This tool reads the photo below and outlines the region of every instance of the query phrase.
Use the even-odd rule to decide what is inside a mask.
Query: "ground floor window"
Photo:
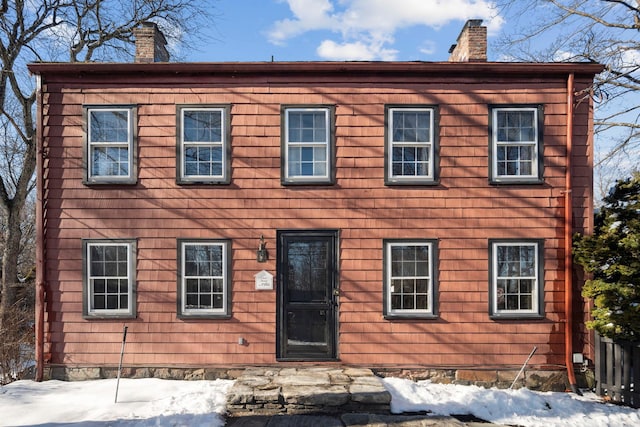
[[[543,242],[539,240],[516,241],[512,240],[491,240],[490,245],[490,315],[497,317],[541,316],[543,311],[543,298],[542,283],[543,277]]]
[[[83,263],[84,267],[83,278],[84,283],[83,314],[89,317],[134,317],[136,313],[135,292],[135,281],[136,241],[132,239],[98,239],[98,240],[83,240]]]
[[[384,240],[384,316],[389,317],[432,317],[436,315],[435,293],[436,289],[436,274],[435,265],[437,246],[437,240]]]
[[[230,317],[230,250],[231,244],[230,240],[179,240],[178,249],[179,268],[178,281],[178,315],[188,317],[192,316],[207,317]]]

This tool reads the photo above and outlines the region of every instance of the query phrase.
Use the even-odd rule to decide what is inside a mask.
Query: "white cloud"
[[[637,70],[640,65],[640,51],[632,47],[623,49],[620,55],[620,69],[625,72],[626,72],[635,77],[640,77],[640,72]]]
[[[349,5],[342,22],[348,27],[368,31],[373,30],[393,32],[400,28],[415,25],[424,25],[434,28],[439,28],[454,20],[465,20],[473,18],[480,18],[489,20],[495,13],[492,2],[481,0],[351,0],[345,3]]]
[[[498,15],[493,1],[489,0],[297,0],[286,0],[294,17],[275,22],[268,34],[269,42],[276,44],[283,44],[288,40],[309,31],[328,31],[339,34],[340,40],[324,40],[317,50],[318,55],[326,59],[394,59],[398,52],[389,47],[393,42],[395,32],[401,29],[420,25],[438,29],[453,21],[464,21],[477,18],[485,20],[489,33],[496,33],[505,21]],[[426,44],[420,50],[426,54],[433,53],[433,45]]]
[[[431,55],[435,53],[436,51],[436,44],[437,43],[432,40],[425,40],[419,48],[420,52],[426,55]]]
[[[281,20],[276,22],[272,30],[268,32],[269,41],[274,44],[278,45],[283,44],[285,40],[299,35],[308,31],[332,29],[340,21],[329,14],[333,9],[333,3],[329,0],[286,0],[295,18]]]
[[[348,60],[362,60],[360,61],[381,59],[382,60],[395,60],[398,51],[391,49],[383,49],[380,45],[370,44],[360,41],[339,44],[331,40],[324,40],[317,49],[317,55],[325,59],[341,61]]]
[[[571,52],[562,50],[559,50],[554,53],[553,58],[552,58],[554,62],[565,62],[576,61],[578,60],[576,54]]]

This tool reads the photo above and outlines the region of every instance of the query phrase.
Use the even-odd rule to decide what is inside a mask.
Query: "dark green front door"
[[[285,360],[334,360],[337,354],[337,249],[337,230],[301,231],[278,231],[278,258],[277,289],[278,293],[277,328],[277,358]]]

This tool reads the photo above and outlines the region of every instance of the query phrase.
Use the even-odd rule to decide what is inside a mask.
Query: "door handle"
[[[333,290],[333,295],[335,296],[339,296],[340,294],[340,290],[336,288],[336,289]]]

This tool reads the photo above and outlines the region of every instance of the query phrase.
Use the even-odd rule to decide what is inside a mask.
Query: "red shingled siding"
[[[228,86],[184,83],[171,87],[116,84],[111,87],[50,84],[44,88],[46,108],[43,133],[47,152],[46,261],[50,363],[73,365],[116,364],[118,359],[123,321],[83,320],[81,238],[137,238],[138,318],[128,321],[127,359],[131,365],[275,364],[276,291],[255,291],[253,275],[264,268],[275,274],[276,229],[340,229],[340,258],[339,357],[343,363],[447,366],[460,365],[520,365],[534,346],[539,348],[531,364],[563,365],[563,212],[566,92],[565,81],[510,80],[475,83],[468,79],[443,78],[408,87],[399,83],[380,84],[348,81],[318,85],[304,81],[252,85],[249,81]],[[494,321],[488,317],[488,238],[545,238],[545,320]],[[390,321],[382,317],[382,238],[439,238],[439,319]],[[491,186],[488,182],[488,104],[544,103],[545,185]],[[233,275],[232,318],[228,320],[180,320],[176,318],[176,238],[232,238]],[[336,106],[336,186],[284,187],[280,184],[280,104],[331,104]],[[433,187],[384,187],[384,104],[430,104],[439,106],[440,156],[440,185]],[[178,186],[175,182],[175,138],[176,104],[231,104],[232,180],[227,186]],[[87,187],[82,184],[82,104],[138,104],[138,185]],[[591,141],[588,137],[589,104],[580,104],[576,111],[574,178],[575,228],[579,230],[590,227],[591,204]],[[259,265],[254,258],[259,236],[264,235],[272,259]],[[238,346],[238,337],[246,338],[248,346]]]

